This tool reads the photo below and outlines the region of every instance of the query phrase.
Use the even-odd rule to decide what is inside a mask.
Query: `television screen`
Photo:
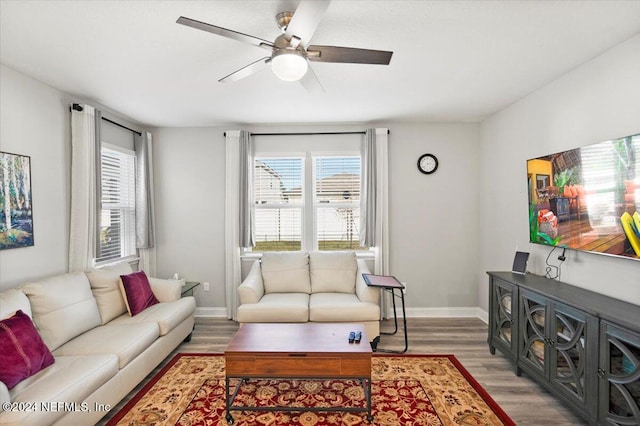
[[[640,133],[579,148],[527,160],[529,199],[530,242],[572,249],[618,256],[640,260]]]

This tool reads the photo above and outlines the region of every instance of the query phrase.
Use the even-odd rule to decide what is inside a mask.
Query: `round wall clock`
[[[417,163],[417,166],[420,172],[424,174],[432,174],[437,170],[438,166],[438,160],[435,155],[427,153],[420,156]]]

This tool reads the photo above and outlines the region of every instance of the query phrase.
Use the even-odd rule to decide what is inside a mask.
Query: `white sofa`
[[[354,252],[331,252],[313,251],[311,252],[265,252],[260,261],[254,262],[247,276],[238,289],[240,303],[237,312],[237,318],[239,323],[289,323],[313,321],[318,322],[350,322],[363,324],[374,349],[379,339],[380,315],[380,289],[368,287],[362,277],[362,273],[369,273],[365,260],[358,260]]]
[[[132,317],[128,312],[119,288],[120,275],[130,274],[131,268],[127,264],[114,269],[63,274],[33,282],[0,293],[0,320],[13,316],[17,310],[21,310],[32,318],[41,337],[54,356],[56,362],[9,389],[0,381],[0,403],[11,402],[9,411],[0,410],[0,425],[93,425],[133,389],[185,339],[189,337],[194,325],[195,301],[193,297],[181,298],[181,286],[179,281],[149,278],[152,290],[159,302]],[[17,408],[32,407],[36,410],[26,411]]]

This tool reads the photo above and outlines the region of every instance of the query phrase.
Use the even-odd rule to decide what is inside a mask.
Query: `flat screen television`
[[[527,163],[529,202],[529,216],[530,242],[640,260],[640,133],[630,136],[530,159]]]

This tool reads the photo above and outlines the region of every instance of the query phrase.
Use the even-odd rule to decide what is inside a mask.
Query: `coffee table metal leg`
[[[233,424],[234,422],[233,416],[230,413],[230,408],[232,404],[232,400],[230,398],[230,381],[229,377],[226,377],[225,380],[226,385],[225,388],[225,392],[226,396],[225,400],[226,404],[226,414],[225,418],[228,424]]]
[[[372,387],[371,378],[368,378],[363,380],[363,387],[365,387],[367,410],[367,419],[370,423],[371,422],[373,421],[372,410],[371,399],[372,391]],[[365,385],[364,380],[365,382],[366,380],[366,388]]]

